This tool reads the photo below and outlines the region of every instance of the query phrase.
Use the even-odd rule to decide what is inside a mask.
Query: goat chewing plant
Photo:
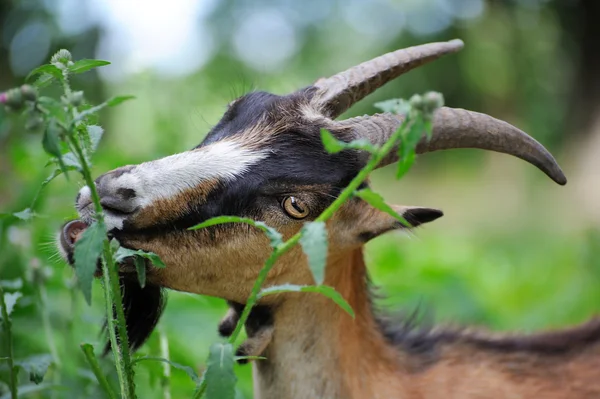
[[[81,348],[93,372],[108,398],[135,398],[134,365],[144,360],[161,361],[187,373],[196,385],[193,398],[234,398],[236,379],[233,368],[237,360],[261,360],[255,356],[236,356],[234,348],[253,307],[264,297],[289,292],[307,292],[318,293],[329,298],[353,316],[353,309],[334,288],[324,284],[327,253],[327,236],[326,223],[343,204],[353,197],[359,197],[374,207],[389,214],[405,225],[410,226],[406,220],[385,203],[382,197],[369,189],[359,189],[370,173],[394,150],[398,153],[397,179],[402,177],[414,162],[416,145],[424,134],[431,135],[433,112],[444,103],[441,94],[431,92],[421,96],[416,94],[409,101],[391,100],[374,104],[383,111],[403,115],[405,120],[383,145],[377,146],[364,139],[348,142],[340,141],[325,129],[321,129],[321,141],[329,154],[349,150],[365,151],[370,159],[339,195],[314,221],[305,223],[301,231],[284,241],[282,234],[263,222],[234,216],[213,217],[189,229],[198,229],[225,223],[245,223],[263,231],[270,240],[272,252],[260,271],[233,332],[226,343],[215,343],[210,347],[206,370],[200,378],[191,367],[183,366],[161,357],[140,357],[132,360],[128,339],[118,271],[119,264],[130,259],[136,270],[140,286],[145,286],[147,261],[160,268],[166,266],[156,254],[121,247],[117,241],[108,239],[104,213],[91,172],[91,158],[102,136],[103,130],[97,123],[97,112],[106,107],[115,106],[134,97],[121,95],[95,106],[86,103],[84,92],[71,90],[70,75],[82,73],[110,63],[98,60],[85,60],[73,61],[68,51],[60,50],[51,58],[51,62],[33,70],[27,79],[36,78],[32,83],[0,94],[0,101],[9,111],[24,111],[27,118],[25,129],[44,128],[42,143],[44,149],[52,158],[50,164],[55,165],[54,171],[42,184],[41,189],[60,174],[79,173],[90,189],[95,221],[82,232],[75,242],[74,258],[75,272],[87,304],[91,303],[92,282],[99,263],[101,269],[108,333],[120,386],[120,394],[116,394],[102,373],[91,344],[82,344]],[[287,284],[263,287],[267,276],[281,256],[299,243],[306,255],[316,284],[308,286]],[[0,286],[0,299],[3,327],[7,337],[8,361],[11,372],[10,388],[13,399],[17,397],[17,373],[11,349],[10,330],[10,312],[19,294],[4,294]],[[52,83],[60,84],[64,93],[59,100],[39,95],[39,91]],[[33,207],[6,216],[26,220],[34,216]]]

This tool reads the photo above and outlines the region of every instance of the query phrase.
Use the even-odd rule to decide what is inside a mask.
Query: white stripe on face
[[[157,199],[168,199],[184,191],[195,187],[207,180],[214,180],[229,181],[247,172],[248,168],[266,157],[267,151],[254,151],[241,147],[236,142],[221,141],[206,147],[170,156],[155,161],[139,164],[131,173],[122,175],[125,179],[129,176],[140,181],[142,190],[135,193],[142,199],[141,206],[146,206]]]
[[[115,193],[116,198],[120,189],[130,189],[135,191],[135,197],[128,200],[134,202],[135,207],[142,208],[147,207],[157,200],[171,198],[186,190],[192,189],[208,180],[228,181],[240,176],[247,172],[250,166],[267,157],[268,151],[252,150],[245,148],[234,142],[228,141],[220,141],[208,146],[137,165],[128,172],[114,176],[109,173],[102,180],[103,193]],[[112,217],[107,219],[108,228],[122,228],[122,218],[112,221]],[[84,187],[81,192],[88,191],[88,187]],[[85,196],[81,195],[80,202]]]

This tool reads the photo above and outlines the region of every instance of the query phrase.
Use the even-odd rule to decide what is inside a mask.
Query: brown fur
[[[526,398],[575,399],[600,397],[600,384],[596,381],[600,364],[600,321],[595,321],[575,329],[531,336],[486,336],[481,333],[454,331],[452,339],[437,342],[437,357],[424,368],[422,355],[408,353],[386,341],[375,320],[370,303],[362,250],[358,248],[328,262],[326,283],[335,287],[353,307],[357,317],[353,319],[330,301],[315,295],[282,294],[275,316],[275,333],[266,353],[270,364],[257,363],[257,397],[298,398],[321,397],[352,398],[401,398],[406,399],[437,398]],[[319,370],[337,370],[325,375],[310,372],[316,362]],[[290,383],[290,379],[298,380],[298,385]],[[308,345],[306,336],[312,340]]]
[[[172,197],[163,199],[159,199],[155,201],[150,205],[140,210],[131,221],[135,228],[144,228],[167,222],[171,219],[181,216],[181,213],[185,211],[187,204],[192,203],[200,204],[205,203],[207,197],[219,184],[218,180],[207,180],[201,184],[180,193]]]

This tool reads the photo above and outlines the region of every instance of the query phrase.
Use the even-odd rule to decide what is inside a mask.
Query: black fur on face
[[[335,154],[326,153],[320,138],[320,126],[306,120],[301,110],[307,98],[296,93],[288,96],[279,96],[263,92],[254,92],[241,97],[232,104],[219,122],[209,133],[197,149],[225,139],[247,144],[258,150],[268,150],[268,156],[250,168],[242,178],[220,183],[205,197],[187,202],[178,212],[161,222],[148,227],[138,228],[125,222],[123,230],[113,232],[121,242],[129,235],[142,236],[161,236],[173,231],[181,231],[216,216],[227,215],[241,216],[264,220],[263,214],[279,209],[281,196],[308,191],[313,208],[310,213],[316,215],[319,210],[324,209],[354,177],[363,165],[356,151],[345,151]],[[265,127],[260,132],[249,137],[247,133],[257,126]],[[271,126],[276,130],[274,126],[284,127],[281,132],[269,130]],[[253,146],[254,141],[261,141]]]
[[[281,209],[281,197],[287,195],[296,195],[309,206],[311,213],[304,221],[314,218],[331,203],[358,172],[363,165],[356,151],[345,151],[335,154],[326,153],[320,139],[320,126],[316,123],[309,121],[303,113],[309,91],[305,91],[286,96],[279,96],[262,92],[250,93],[233,102],[217,125],[212,129],[198,148],[226,139],[259,151],[269,151],[264,159],[250,167],[243,177],[225,182],[219,182],[202,198],[189,199],[172,215],[165,215],[164,220],[149,227],[136,228],[135,223],[124,222],[123,229],[111,232],[123,246],[128,246],[128,241],[144,241],[152,237],[164,237],[193,234],[186,229],[213,217],[224,215],[240,216],[266,221],[269,215],[281,215],[282,223],[287,223]],[[157,323],[165,304],[161,289],[157,286],[148,285],[142,289],[137,281],[136,273],[121,276],[121,283],[128,334],[132,350],[139,348],[149,336]],[[253,310],[250,325],[260,312]],[[215,226],[207,229],[226,229],[231,226]]]

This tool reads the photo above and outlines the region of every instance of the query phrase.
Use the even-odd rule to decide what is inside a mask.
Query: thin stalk
[[[315,220],[315,222],[325,222],[347,201],[367,178],[372,171],[376,168],[388,153],[393,150],[397,143],[406,133],[412,122],[410,118],[407,118],[400,128],[390,136],[390,138],[383,146],[373,153],[369,161],[343,190],[339,195]],[[266,279],[269,273],[279,258],[297,244],[302,236],[302,232],[298,232],[274,250],[259,273],[243,311],[235,328],[228,340],[229,343],[234,344],[247,320],[252,309],[257,302],[260,290]],[[195,399],[201,398],[206,389],[206,380],[203,379],[193,397]]]
[[[93,349],[92,345],[88,344],[81,344],[80,346],[93,372],[104,391],[109,399],[117,399],[117,398],[100,367],[99,363]]]
[[[48,301],[46,288],[41,278],[38,277],[37,282],[37,289],[38,289],[40,305],[42,317],[42,321],[46,337],[50,352],[53,358],[54,363],[56,367],[60,369],[62,365],[56,346],[48,309]]]
[[[14,365],[14,358],[12,338],[12,332],[11,330],[12,324],[8,314],[8,310],[4,298],[4,291],[0,285],[0,304],[2,316],[2,321],[4,333],[6,337],[6,342],[8,358],[8,365],[10,374],[9,387],[11,394],[11,399],[18,399],[17,371]]]
[[[118,274],[113,260],[113,256],[109,241],[105,238],[103,244],[103,255],[102,268],[103,284],[107,315],[107,321],[111,346],[114,356],[122,394],[123,398],[130,399],[136,398],[135,392],[134,373],[131,361],[129,345],[123,308]],[[81,163],[83,177],[90,190],[95,209],[97,223],[104,223],[104,216],[98,193],[83,151],[77,139],[69,134],[69,141]],[[116,327],[114,318],[116,312]]]
[[[161,379],[161,384],[163,388],[163,399],[171,399],[170,383],[171,377],[171,366],[169,362],[163,362],[162,366],[163,370],[163,375]],[[159,336],[161,357],[170,362],[169,345],[166,333],[162,327],[159,327]]]

